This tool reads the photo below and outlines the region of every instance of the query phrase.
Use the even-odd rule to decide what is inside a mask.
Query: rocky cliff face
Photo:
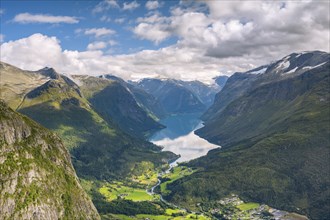
[[[58,137],[51,132],[29,119],[11,110],[4,102],[0,101],[0,208],[0,219],[38,219],[42,220],[51,219],[100,219],[100,218],[93,204],[81,187],[71,163],[70,155]]]

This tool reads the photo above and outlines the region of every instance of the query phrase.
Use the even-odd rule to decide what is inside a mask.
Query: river
[[[159,131],[154,134],[150,139],[150,141],[157,145],[164,147],[162,151],[170,151],[181,156],[175,163],[184,162],[206,155],[209,150],[220,147],[221,146],[215,145],[210,143],[204,139],[194,134],[194,131],[202,127],[203,126],[202,122],[199,118],[201,114],[183,114],[179,115],[170,116],[164,119],[160,120],[160,123],[166,126],[166,128]]]

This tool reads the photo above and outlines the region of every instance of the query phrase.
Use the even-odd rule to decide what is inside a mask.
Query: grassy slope
[[[0,98],[6,100],[7,103],[11,108],[16,109],[20,104],[23,99],[25,94],[34,88],[41,85],[47,81],[47,77],[31,72],[22,70],[8,64],[0,62]]]
[[[7,68],[14,68],[15,70],[2,69],[1,78],[5,75],[8,82],[6,86],[12,85],[8,80],[14,74],[18,74],[19,78],[15,78],[15,87],[24,86],[24,90],[11,96],[7,96],[1,91],[2,97],[10,104],[13,98],[21,102],[18,110],[59,134],[64,141],[65,145],[70,149],[73,163],[79,177],[81,178],[84,189],[91,195],[98,210],[106,211],[110,210],[125,211],[125,209],[138,211],[138,213],[160,213],[152,203],[146,201],[133,203],[128,202],[114,201],[111,205],[98,191],[102,184],[108,184],[114,180],[121,180],[131,182],[138,184],[152,184],[157,181],[155,172],[170,159],[176,156],[170,152],[160,152],[160,148],[150,143],[137,138],[133,138],[120,130],[112,121],[106,121],[94,110],[92,105],[85,97],[91,97],[96,93],[108,86],[110,81],[97,86],[96,90],[84,90],[82,96],[80,90],[77,85],[60,76],[44,84],[41,81],[36,84],[30,83],[28,88],[25,88],[26,80],[21,81],[20,74],[24,72],[24,77],[29,78],[30,74],[9,65]],[[140,192],[145,197],[146,193],[139,185]],[[147,207],[148,212],[145,212],[143,207]],[[39,73],[31,73],[31,77]]]
[[[128,174],[133,169],[135,162],[146,161],[150,161],[158,166],[166,161],[166,159],[174,155],[165,152],[159,153],[154,152],[159,151],[158,147],[145,141],[133,138],[120,131],[115,125],[105,121],[91,108],[87,100],[79,96],[77,92],[71,88],[66,88],[67,86],[62,82],[58,82],[63,86],[60,88],[51,88],[34,99],[25,99],[19,111],[27,115],[40,123],[46,127],[56,131],[62,137],[66,144],[71,150],[73,157],[73,162],[79,176],[84,177],[91,176],[98,179],[106,179]]]
[[[224,143],[224,149],[213,151],[203,158],[191,162],[190,166],[201,168],[205,170],[193,174],[168,185],[169,189],[173,192],[167,199],[192,207],[198,202],[216,200],[233,192],[248,200],[262,202],[281,209],[306,213],[314,219],[329,219],[330,199],[330,168],[329,164],[330,158],[330,145],[329,141],[330,133],[329,90],[329,65],[321,72],[312,72],[297,78],[258,88],[254,92],[231,103],[224,111],[222,118],[198,132],[214,142]],[[287,90],[283,86],[290,86],[295,91],[284,94]]]

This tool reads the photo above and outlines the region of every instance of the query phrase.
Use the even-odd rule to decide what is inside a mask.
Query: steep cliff
[[[39,125],[35,122],[11,110],[4,102],[0,101],[0,208],[0,219],[38,219],[42,220],[51,219],[101,219],[90,199],[80,186],[79,182],[71,163],[70,155],[60,139],[56,135]]]

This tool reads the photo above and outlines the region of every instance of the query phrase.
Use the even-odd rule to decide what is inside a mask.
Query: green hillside
[[[206,123],[205,127],[197,131],[197,134],[202,136],[215,143],[221,143],[222,149],[210,151],[207,156],[191,161],[188,165],[201,170],[189,176],[174,182],[167,187],[173,192],[167,197],[170,201],[193,208],[198,204],[217,200],[233,192],[248,201],[262,202],[277,208],[306,214],[313,219],[330,219],[330,195],[330,112],[329,63],[321,67],[313,69],[304,73],[265,84],[261,83],[253,89],[232,102],[216,117]]]
[[[28,116],[48,128],[57,132],[63,139],[65,144],[70,150],[73,157],[73,163],[79,176],[84,178],[91,177],[99,179],[109,179],[129,174],[133,168],[135,163],[141,161],[149,161],[159,166],[175,155],[168,152],[158,152],[160,148],[148,142],[135,138],[130,137],[119,129],[115,124],[105,120],[93,110],[93,106],[86,100],[76,84],[72,85],[68,84],[63,77],[59,79],[51,80],[29,92],[20,106],[18,111]]]
[[[107,214],[108,209],[102,209],[102,205],[111,206],[115,205],[116,201],[110,202],[98,192],[102,185],[116,180],[123,181],[130,183],[133,175],[138,176],[148,172],[156,172],[169,161],[177,157],[176,155],[170,152],[161,152],[161,148],[141,139],[132,137],[120,129],[115,123],[110,120],[104,120],[94,109],[96,108],[84,97],[91,97],[101,89],[109,85],[109,80],[95,88],[96,91],[90,90],[83,90],[73,81],[69,78],[59,74],[55,74],[53,70],[48,68],[38,72],[31,72],[32,75],[45,74],[47,81],[37,86],[31,86],[18,96],[17,93],[9,97],[2,93],[2,97],[9,103],[13,97],[21,100],[18,109],[19,112],[24,114],[57,133],[62,138],[65,145],[70,151],[72,162],[79,178],[83,181],[83,187],[90,194],[97,209],[102,210],[102,214]],[[8,70],[1,73],[9,76],[23,71],[18,69],[14,72]],[[139,204],[127,204],[133,207]],[[148,166],[140,166],[140,164],[148,164]],[[154,206],[151,202],[148,206]],[[9,81],[6,86],[11,85]],[[16,79],[18,83],[20,78]]]
[[[92,105],[92,108],[105,120],[110,123],[119,125],[120,129],[133,136],[142,138],[164,127],[164,126],[155,121],[136,101],[131,93],[119,82],[102,78],[78,76],[74,77],[81,82],[80,88],[86,96],[86,97]]]

